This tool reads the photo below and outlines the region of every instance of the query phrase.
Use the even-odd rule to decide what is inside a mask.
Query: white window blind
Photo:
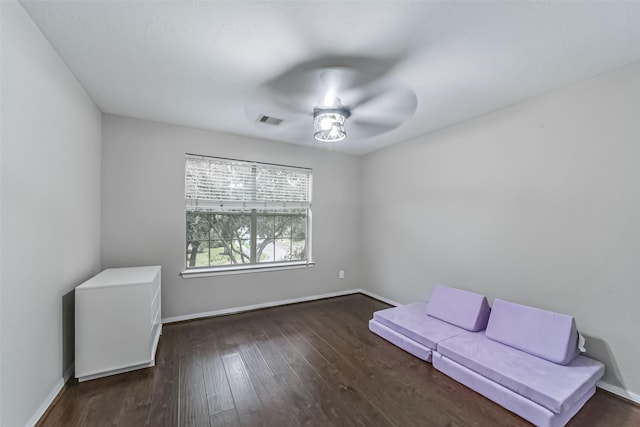
[[[305,209],[311,206],[311,169],[210,157],[187,155],[185,165],[185,196],[187,209],[214,211],[245,209]]]

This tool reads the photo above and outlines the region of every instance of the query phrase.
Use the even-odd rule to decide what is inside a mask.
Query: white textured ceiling
[[[313,146],[311,110],[308,137],[301,138],[284,127],[272,127],[251,122],[245,115],[245,104],[258,87],[299,65],[332,57],[361,57],[389,65],[388,76],[415,91],[418,106],[413,116],[397,128],[372,138],[352,139],[322,147],[361,155],[587,78],[640,59],[640,1],[567,2],[528,2],[516,1],[470,2],[363,1],[347,2],[307,1],[209,1],[21,1],[103,112]]]

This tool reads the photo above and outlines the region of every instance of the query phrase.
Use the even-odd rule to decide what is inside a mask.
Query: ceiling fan
[[[336,142],[344,140],[361,140],[384,133],[396,128],[413,115],[417,106],[417,98],[412,90],[392,77],[389,66],[379,61],[366,58],[328,58],[300,65],[286,72],[257,88],[246,102],[245,111],[248,119],[267,129],[289,138],[308,140],[312,134],[315,141],[324,142]]]
[[[351,114],[350,110],[346,106],[342,105],[341,101],[337,94],[339,86],[339,73],[336,69],[331,69],[320,72],[320,77],[323,90],[323,97],[320,103],[313,109],[314,127],[314,137],[317,141],[324,142],[335,142],[340,141],[346,138],[345,124],[346,120]]]

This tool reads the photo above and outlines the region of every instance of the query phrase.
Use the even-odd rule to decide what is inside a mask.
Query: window
[[[199,272],[310,264],[311,254],[311,182],[312,174],[310,169],[261,163],[191,155],[187,155],[185,163],[186,243],[186,271]]]

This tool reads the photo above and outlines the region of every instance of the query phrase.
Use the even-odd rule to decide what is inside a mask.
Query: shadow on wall
[[[73,368],[75,357],[75,289],[62,296],[62,339],[63,341],[62,374],[64,378],[66,374],[70,374],[69,370]],[[71,374],[73,377],[73,372]]]
[[[608,344],[602,339],[583,334],[585,340],[586,356],[594,359],[600,361],[605,364],[605,374],[603,378],[603,381],[609,384],[626,390],[626,388],[621,375],[619,367]]]

